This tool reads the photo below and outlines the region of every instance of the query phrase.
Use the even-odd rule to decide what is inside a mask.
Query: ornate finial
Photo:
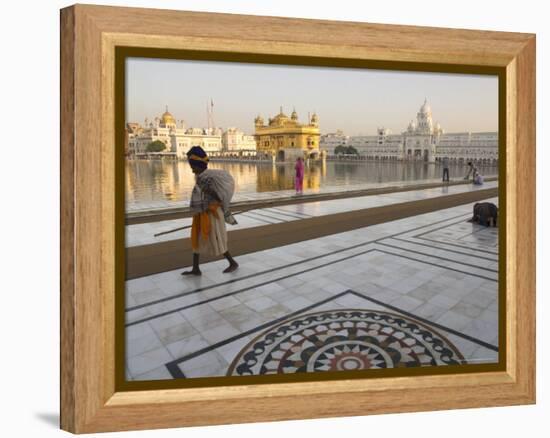
[[[280,109],[280,114],[283,114],[283,107],[281,104]]]

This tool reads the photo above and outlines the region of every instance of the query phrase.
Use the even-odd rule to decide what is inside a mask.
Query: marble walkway
[[[222,260],[202,265],[203,277],[183,278],[178,270],[126,281],[126,372],[128,380],[147,380],[278,373],[404,366],[493,363],[498,361],[498,229],[482,227],[466,222],[471,215],[472,205],[465,205],[241,256],[239,270],[231,274],[221,274],[226,262]],[[422,191],[397,193],[361,200],[351,199],[269,209],[280,220],[297,220],[304,215],[317,215],[340,209],[354,208],[356,202],[381,204],[437,196],[441,188]],[[448,187],[449,192],[467,187]]]
[[[320,201],[252,210],[236,216],[238,224],[234,226],[228,226],[228,231],[302,219],[349,211],[388,205],[423,199],[432,199],[441,196],[462,193],[495,187],[499,186],[497,181],[492,181],[480,186],[469,184],[446,186],[428,189],[397,192],[379,195],[373,195],[349,198]],[[191,218],[178,219],[126,226],[126,247],[130,247],[155,243],[189,237],[190,231],[184,230],[173,233],[155,237],[157,233],[189,225],[191,224]]]

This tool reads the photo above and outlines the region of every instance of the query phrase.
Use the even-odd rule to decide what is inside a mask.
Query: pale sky
[[[389,71],[362,69],[270,65],[201,61],[168,60],[129,58],[127,62],[127,121],[142,123],[146,117],[150,120],[163,114],[166,106],[177,120],[184,119],[187,127],[207,127],[206,105],[213,100],[215,125],[223,128],[236,127],[251,135],[254,130],[254,118],[260,113],[266,121],[278,113],[281,105],[288,117],[295,107],[301,122],[306,122],[308,113],[318,112],[321,134],[342,130],[348,135],[374,135],[378,126],[388,128],[397,134],[405,130],[411,118],[416,120],[416,114],[426,98],[431,107],[433,120],[440,123],[445,132],[498,131],[498,76]]]

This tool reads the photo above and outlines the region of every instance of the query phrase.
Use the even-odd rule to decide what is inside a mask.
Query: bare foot
[[[234,262],[235,263],[231,263],[223,272],[224,273],[228,273],[233,272],[239,267],[238,263]]]
[[[182,272],[181,275],[185,276],[192,275],[197,276],[201,276],[202,274],[202,272],[201,271],[197,269],[198,270],[192,269],[194,270],[186,271]]]

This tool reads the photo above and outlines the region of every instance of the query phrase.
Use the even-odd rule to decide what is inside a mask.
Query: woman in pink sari
[[[296,194],[302,194],[303,192],[304,167],[304,163],[302,158],[300,157],[296,159],[295,170],[295,184]]]

